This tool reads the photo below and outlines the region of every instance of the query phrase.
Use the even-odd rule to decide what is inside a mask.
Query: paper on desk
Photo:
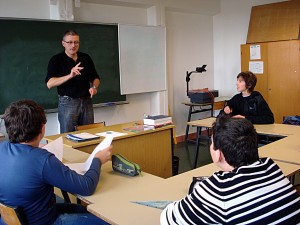
[[[171,203],[173,202],[171,201],[132,201],[132,203],[134,203],[150,207],[155,208],[162,209],[162,211],[165,207]]]
[[[53,141],[48,143],[47,145],[43,146],[43,149],[45,149],[52,153],[61,161],[62,161],[63,155],[63,141],[62,137],[60,137],[58,138]]]
[[[117,132],[113,131],[110,131],[106,132],[96,133],[96,135],[104,137],[106,137],[108,133],[113,135],[113,137],[117,137],[126,135],[126,133]]]
[[[83,174],[89,169],[93,159],[96,153],[110,146],[113,139],[113,134],[108,132],[107,133],[105,139],[100,143],[98,144],[89,157],[84,163],[66,163],[65,165],[69,167],[71,169],[76,171],[77,173],[82,174]]]

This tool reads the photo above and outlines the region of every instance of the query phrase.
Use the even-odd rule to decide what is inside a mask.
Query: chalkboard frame
[[[0,37],[0,114],[4,113],[5,108],[12,102],[21,99],[27,98],[35,100],[43,106],[47,112],[56,112],[58,98],[56,88],[48,89],[44,81],[46,77],[48,62],[52,56],[64,50],[61,43],[63,33],[69,29],[74,29],[80,34],[80,51],[88,53],[94,61],[96,69],[100,77],[101,83],[98,94],[94,96],[93,101],[94,107],[105,105],[112,102],[119,103],[126,103],[126,95],[121,95],[120,80],[119,41],[118,24],[91,23],[81,22],[54,20],[21,19],[19,18],[0,18],[0,24],[3,31]]]

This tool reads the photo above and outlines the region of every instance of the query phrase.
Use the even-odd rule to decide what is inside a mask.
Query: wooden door
[[[268,80],[268,103],[274,114],[276,124],[277,123],[282,123],[283,116],[294,115],[300,115],[300,65],[299,40],[294,40],[290,41],[270,42],[268,44],[268,69],[269,73]]]

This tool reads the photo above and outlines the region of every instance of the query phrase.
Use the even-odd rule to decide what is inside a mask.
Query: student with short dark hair
[[[213,125],[212,130],[213,134],[211,138],[210,152],[213,162],[222,169],[215,173],[210,177],[198,182],[190,188],[191,192],[184,198],[168,205],[163,211],[161,215],[161,224],[255,224],[296,224],[300,223],[300,198],[295,189],[274,161],[269,158],[259,158],[257,144],[257,134],[252,123],[245,119],[219,117]]]
[[[227,106],[224,109],[224,113],[229,114],[236,118],[245,118],[250,121],[254,124],[270,124],[274,123],[274,117],[272,112],[267,103],[263,97],[258,91],[254,91],[257,81],[256,75],[249,71],[245,71],[238,74],[237,79],[237,83],[236,83],[239,94],[237,94],[227,102]]]
[[[43,137],[45,132],[46,116],[43,108],[35,102],[30,100],[23,100],[12,103],[6,110],[3,117],[8,135],[10,141],[4,141],[0,143],[0,202],[10,206],[19,208],[25,220],[26,224],[33,225],[40,225],[51,224],[55,225],[98,224],[108,224],[87,211],[85,206],[73,204],[59,204],[55,203],[54,187],[72,193],[82,195],[92,195],[96,188],[100,177],[101,165],[107,162],[111,158],[112,150],[112,146],[100,151],[96,154],[88,171],[83,175],[78,174],[65,165],[51,153],[46,150],[39,147],[39,144]],[[4,223],[0,217],[0,224]]]

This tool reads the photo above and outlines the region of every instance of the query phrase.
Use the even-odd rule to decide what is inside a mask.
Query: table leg
[[[195,157],[194,166],[194,170],[197,166],[198,157],[199,149],[200,141],[202,128],[201,126],[197,126],[197,134],[196,134],[197,136],[195,146]]]
[[[187,122],[190,122],[191,119],[192,109],[193,106],[190,106],[189,109],[188,119]],[[189,140],[188,139],[189,130],[189,126],[187,123],[185,137],[185,141]]]

